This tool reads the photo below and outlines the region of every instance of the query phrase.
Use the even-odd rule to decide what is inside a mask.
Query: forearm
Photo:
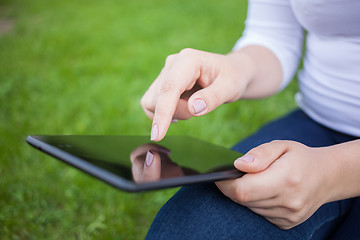
[[[261,98],[269,96],[274,94],[279,91],[282,79],[282,71],[280,63],[277,57],[271,51],[264,47],[255,45],[251,45],[230,53],[231,54],[226,55],[229,57],[236,67],[240,76],[238,77],[239,81],[246,81],[246,86],[242,94],[241,93],[241,98]]]
[[[360,140],[356,140],[345,143],[329,147],[328,157],[330,158],[335,168],[335,174],[332,179],[334,187],[333,188],[334,191],[331,193],[329,201],[339,200],[354,197],[360,196]]]
[[[303,37],[303,29],[294,14],[290,1],[282,0],[266,1],[248,0],[248,8],[245,28],[241,38],[237,42],[231,55],[238,56],[242,54],[249,58],[253,68],[253,74],[245,91],[242,96],[244,98],[256,98],[269,96],[277,92],[289,82],[290,82],[297,68],[302,55]]]

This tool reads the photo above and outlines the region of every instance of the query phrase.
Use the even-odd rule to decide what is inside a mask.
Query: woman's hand
[[[246,71],[241,72],[242,67],[235,64],[230,55],[223,55],[211,53],[190,49],[184,49],[180,53],[168,56],[164,67],[157,78],[146,92],[141,101],[141,104],[148,117],[153,120],[153,125],[151,135],[151,139],[155,141],[161,140],[165,135],[170,124],[173,119],[180,120],[188,119],[192,116],[201,116],[213,110],[220,105],[226,102],[231,102],[237,100],[241,95],[247,84]]]
[[[232,102],[240,98],[258,98],[271,95],[279,90],[280,85],[282,78],[282,70],[279,62],[277,58],[271,51],[264,47],[255,45],[245,47],[239,50],[226,55],[212,53],[191,49],[185,49],[176,54],[168,56],[164,67],[157,78],[146,92],[141,100],[141,104],[148,117],[153,120],[151,135],[151,140],[160,141],[165,135],[172,120],[180,120],[187,119],[193,116],[200,116],[210,112],[223,103]]]
[[[336,199],[335,194],[336,179],[340,179],[340,171],[332,153],[331,147],[317,148],[311,148],[296,142],[288,141],[274,141],[262,145],[249,151],[247,154],[235,161],[235,167],[240,170],[249,173],[240,178],[235,180],[223,181],[217,183],[218,188],[227,196],[234,201],[242,205],[247,207],[254,212],[264,217],[269,221],[282,229],[289,229],[303,222],[311,216],[319,207],[325,203]]]
[[[179,54],[170,55],[167,59],[164,67],[157,78],[146,92],[141,101],[141,104],[148,117],[153,120],[153,124],[151,134],[151,140],[160,141],[165,135],[172,120],[177,119],[182,120],[187,119],[193,116],[201,116],[213,110],[223,103],[235,101],[242,95],[252,77],[254,71],[254,67],[248,55],[241,52],[233,53],[226,55],[211,53],[190,49],[184,49]]]

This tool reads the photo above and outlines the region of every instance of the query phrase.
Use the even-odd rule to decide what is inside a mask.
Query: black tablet
[[[126,136],[108,135],[104,136],[98,135],[94,136],[82,135],[44,135],[42,136],[27,136],[27,142],[37,149],[62,161],[101,180],[114,187],[130,192],[134,192],[180,186],[190,184],[238,178],[244,174],[234,168],[233,161],[242,155],[238,152],[191,137],[185,136],[167,136],[160,142],[151,142],[148,136]]]

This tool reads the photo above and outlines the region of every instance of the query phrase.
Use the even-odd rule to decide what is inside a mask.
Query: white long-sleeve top
[[[259,45],[264,46],[271,50],[278,58],[282,67],[283,77],[282,87],[286,86],[293,77],[298,67],[299,61],[302,56],[304,29],[306,30],[305,54],[303,68],[298,74],[299,84],[299,92],[295,97],[300,108],[316,121],[332,129],[351,135],[360,137],[360,0],[249,0],[248,13],[245,30],[242,36],[236,44],[234,50],[250,45]]]

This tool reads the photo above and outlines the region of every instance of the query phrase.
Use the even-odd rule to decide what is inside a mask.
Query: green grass
[[[138,101],[162,68],[166,56],[187,47],[220,53],[228,53],[241,33],[246,13],[246,2],[234,0],[215,1],[201,0],[166,1],[162,0],[151,1],[79,0],[48,1],[42,0],[21,1],[17,0],[0,0],[0,19],[10,19],[14,21],[13,29],[0,36],[0,239],[143,239],[157,211],[177,189],[171,189],[138,194],[130,194],[119,191],[34,150],[25,143],[26,136],[32,134],[149,134],[151,122],[142,111]],[[269,99],[253,101],[242,101],[225,105],[207,116],[173,124],[168,134],[184,134],[198,137],[227,147],[254,131],[263,123],[283,114],[295,106],[293,98],[296,88],[293,83],[286,91]]]

